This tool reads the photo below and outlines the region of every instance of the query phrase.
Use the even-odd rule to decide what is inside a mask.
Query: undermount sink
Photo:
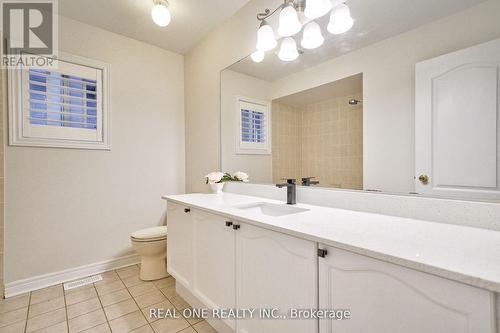
[[[301,208],[288,205],[280,204],[276,204],[261,202],[245,204],[232,207],[249,212],[253,212],[269,216],[277,217],[289,215],[298,213],[308,211],[308,209]]]

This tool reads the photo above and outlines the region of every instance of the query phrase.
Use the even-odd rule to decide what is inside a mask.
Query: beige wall
[[[362,122],[363,118],[363,110],[361,105],[349,106],[348,101],[351,97],[362,100],[362,93],[354,96],[346,96],[328,100],[306,106],[302,112],[301,145],[302,164],[301,171],[304,177],[315,176],[317,181],[324,186],[351,189],[363,189],[363,172],[362,168],[363,136]]]
[[[340,57],[286,78],[275,84],[279,88],[273,98],[285,96],[295,92],[314,87],[362,72],[364,83],[364,176],[365,188],[409,193],[413,188],[414,160],[413,130],[414,104],[414,67],[416,62],[500,37],[500,21],[498,17],[500,1],[491,0],[484,3],[435,22]],[[257,26],[255,15],[260,9],[279,4],[279,1],[252,1],[218,29],[214,30],[186,56],[186,149],[187,192],[202,191],[207,189],[199,179],[205,172],[219,168],[219,124],[215,122],[220,112],[220,96],[219,71],[252,52],[255,45],[255,33]]]
[[[185,183],[184,142],[184,77],[182,56],[153,46],[71,20],[60,18],[60,49],[66,52],[110,63],[111,97],[112,151],[13,147],[6,147],[6,208],[5,279],[7,283],[43,274],[126,256],[132,253],[129,237],[134,230],[164,224],[165,204],[160,195],[184,192]]]
[[[302,109],[300,108],[273,101],[272,106],[272,172],[273,184],[282,183],[284,179],[294,178],[298,180],[301,176],[301,165],[302,161],[301,150],[301,143],[302,135],[301,131]]]
[[[239,136],[238,119],[240,115],[236,101],[238,97],[245,97],[270,102],[271,98],[271,83],[263,80],[229,70],[224,70],[221,74],[221,149],[223,153],[221,155],[222,160],[221,171],[228,172],[243,171],[247,173],[252,181],[259,182],[271,182],[271,155],[237,154],[237,148]]]
[[[351,98],[362,100],[362,93],[340,97],[326,100],[300,107],[294,107],[273,101],[273,181],[277,182],[284,178],[294,178],[299,180],[303,177],[314,177],[323,186],[353,189],[363,189],[363,173],[362,166],[363,156],[362,105],[350,106],[347,101]]]

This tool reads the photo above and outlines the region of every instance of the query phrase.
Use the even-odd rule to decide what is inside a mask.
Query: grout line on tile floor
[[[68,333],[70,332],[69,327],[69,323],[68,308],[66,300],[66,293],[64,289],[64,286],[63,289],[63,295],[65,308],[66,314],[66,321],[67,331]]]
[[[112,331],[108,317],[105,311],[104,312],[104,307],[102,303],[96,287],[94,282],[93,284],[93,288],[95,289],[99,303],[106,319],[106,322],[109,328],[110,332],[112,332]],[[115,272],[116,274],[116,270],[112,270]]]
[[[140,327],[143,327],[147,325],[155,332],[154,328],[151,325],[146,317],[142,311],[142,310],[136,300],[130,292],[128,287],[127,287],[123,281],[123,280],[118,274],[118,277],[123,284],[126,290],[130,295],[132,299],[137,306],[139,310],[139,311],[144,318],[146,320],[147,324]],[[156,287],[154,284],[153,285],[156,289]],[[136,265],[134,266],[139,266],[137,265]],[[140,266],[139,269],[140,271]],[[132,267],[131,265],[130,267]]]
[[[117,277],[116,281],[120,281],[123,285],[123,289],[119,290],[125,290],[126,292],[134,302],[139,310],[142,316],[146,321],[147,323],[137,329],[148,326],[152,332],[156,332],[153,327],[152,323],[150,323],[146,315],[142,310],[135,298],[131,293],[128,287],[124,284],[123,280],[131,276],[121,278],[116,269],[107,272],[114,272]],[[108,316],[104,310],[103,304],[101,300],[101,296],[97,292],[97,286],[93,284],[89,289],[93,288],[100,306],[100,310],[103,311],[108,328],[112,333],[112,330]],[[69,333],[70,331],[69,318],[67,298],[67,294],[63,290],[63,296],[66,319],[66,327]],[[28,307],[25,318],[24,332],[27,332],[30,309],[32,302],[32,292],[29,292]],[[164,294],[158,286],[154,283],[152,283],[154,291],[160,291],[167,301],[171,303],[171,299],[181,296],[176,293],[171,298]],[[197,331],[194,325],[198,324],[202,321],[195,322],[191,324],[187,319],[182,316],[187,321],[188,325],[185,329],[191,327],[196,333]],[[80,303],[88,301],[88,299],[86,299],[71,305],[81,304]],[[172,304],[176,310],[181,311],[179,305],[176,306]],[[131,265],[127,267],[135,267],[140,269],[140,265]],[[113,319],[114,320],[125,316],[128,314],[125,314]],[[91,329],[103,324],[99,324],[86,329]],[[77,316],[72,319],[88,314],[89,312]],[[175,280],[173,277],[169,276],[165,278],[171,278]],[[135,273],[139,275],[139,272]],[[60,283],[58,286],[62,286]],[[114,304],[121,303],[119,302]]]
[[[29,292],[29,296],[28,307],[26,315],[26,320],[24,330],[25,333],[27,331],[27,327],[29,318],[29,314],[31,305],[32,292]]]
[[[98,309],[94,309],[94,310],[81,314],[71,318],[72,319],[78,318],[88,314],[100,310]],[[106,320],[107,321],[109,322],[105,311],[101,301],[99,297],[97,297],[101,306],[101,310],[103,310]],[[111,319],[113,320],[121,318],[127,315],[128,314],[125,314],[118,317]],[[125,301],[127,300],[125,300],[112,304],[111,304],[107,306],[112,306],[120,303]],[[78,304],[82,303],[89,300],[85,300],[80,302],[72,304],[72,306]],[[100,324],[97,325],[89,328],[87,329],[93,328],[97,326],[102,325]]]

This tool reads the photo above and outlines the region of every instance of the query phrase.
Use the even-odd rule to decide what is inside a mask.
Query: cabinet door
[[[192,252],[193,224],[191,212],[187,207],[174,203],[168,201],[167,208],[167,224],[168,228],[167,243],[167,270],[175,279],[185,287],[190,289],[193,277],[193,254]]]
[[[492,41],[422,62],[416,65],[416,107],[415,111],[416,171],[416,191],[423,194],[496,199],[500,198],[500,134],[500,82],[497,77],[500,67],[500,39]]]
[[[227,218],[197,210],[193,211],[194,229],[194,240],[193,244],[194,258],[194,265],[193,294],[199,298],[207,307],[215,309],[231,309],[235,307],[235,256],[234,252],[235,242],[235,230],[230,226],[226,226]],[[224,319],[225,323],[235,330],[235,323],[234,319]]]
[[[281,314],[288,315],[290,308],[304,309],[317,308],[317,266],[316,243],[300,239],[247,224],[241,224],[241,228],[236,233],[236,294],[237,309],[267,309],[276,308],[280,310]],[[263,319],[256,317],[252,319],[237,319],[237,333],[283,332],[290,333],[317,332],[317,321],[309,319],[305,320],[293,319]]]
[[[487,291],[399,266],[334,248],[322,247],[328,250],[327,257],[319,259],[319,307],[323,309],[351,309],[351,319],[342,321],[320,320],[320,333],[341,333],[362,332],[379,333],[441,333],[445,332],[462,333],[494,333],[493,302],[493,294]]]

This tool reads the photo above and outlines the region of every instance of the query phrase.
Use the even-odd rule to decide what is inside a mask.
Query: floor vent
[[[91,276],[83,279],[70,282],[64,284],[64,290],[68,290],[76,288],[94,283],[102,280],[102,276],[100,275],[94,275],[96,276]]]

